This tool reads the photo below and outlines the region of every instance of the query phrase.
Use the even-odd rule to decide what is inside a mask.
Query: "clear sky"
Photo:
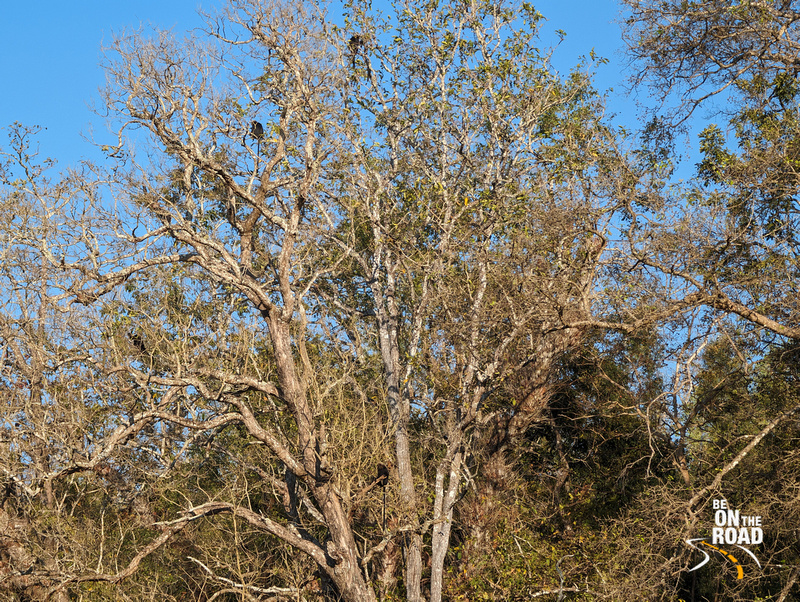
[[[48,129],[40,135],[41,153],[57,158],[62,167],[88,156],[96,159],[101,156],[85,138],[95,135],[98,141],[108,141],[103,120],[95,116],[90,107],[99,100],[98,89],[104,85],[104,76],[99,66],[102,45],[110,41],[113,32],[150,25],[180,33],[202,25],[197,8],[213,9],[218,0],[76,0],[69,2],[50,0],[14,0],[4,3],[0,29],[0,128],[17,121],[29,126],[38,125]],[[601,88],[615,87],[615,93],[610,99],[611,110],[619,115],[622,122],[632,126],[636,110],[623,89],[624,78],[619,24],[615,23],[620,9],[614,0],[542,0],[534,5],[548,20],[544,30],[547,41],[555,42],[555,29],[567,31],[567,37],[556,52],[555,63],[564,73],[577,62],[578,56],[594,51],[611,62],[598,70],[597,86]],[[5,146],[5,136],[0,134],[0,145]]]
[[[102,46],[110,41],[112,33],[149,24],[178,32],[203,24],[197,14],[198,0],[129,0],[122,2],[111,0],[75,0],[71,2],[48,0],[12,0],[4,3],[0,26],[0,128],[17,121],[28,126],[37,125],[48,129],[39,136],[42,153],[57,159],[61,165],[72,163],[82,156],[98,157],[91,144],[80,136],[92,136],[92,129],[103,139],[104,121],[96,117],[90,107],[99,101],[98,89],[104,86],[104,75],[99,66]],[[0,135],[0,145],[6,146],[6,135]]]

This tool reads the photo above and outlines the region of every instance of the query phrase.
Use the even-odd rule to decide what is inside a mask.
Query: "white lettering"
[[[715,527],[712,528],[712,544],[745,545],[757,545],[763,542],[762,516],[752,515],[740,515],[740,511],[731,509],[725,499],[714,499],[713,502]]]
[[[750,536],[747,528],[743,527],[739,530],[739,534],[737,542],[739,544],[751,544]]]

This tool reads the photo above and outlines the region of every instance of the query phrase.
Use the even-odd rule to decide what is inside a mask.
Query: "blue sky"
[[[89,106],[99,102],[98,90],[104,85],[104,75],[99,66],[102,46],[110,41],[113,32],[149,24],[166,29],[173,28],[177,32],[196,27],[202,24],[196,10],[199,5],[196,0],[131,0],[124,2],[101,0],[76,0],[72,2],[45,0],[16,1],[4,3],[0,29],[0,81],[4,90],[0,97],[0,128],[17,121],[29,126],[37,125],[48,129],[39,136],[42,153],[58,159],[61,165],[72,163],[83,156],[99,157],[90,143],[81,136],[104,135],[104,121],[95,115]],[[5,145],[5,136],[0,136],[0,145]]]
[[[3,92],[0,96],[0,128],[17,121],[29,126],[38,125],[47,129],[40,135],[41,153],[57,159],[62,167],[75,162],[82,157],[100,158],[87,137],[107,141],[104,122],[93,113],[90,107],[99,100],[98,89],[104,85],[104,75],[99,66],[102,45],[110,41],[113,32],[150,25],[179,33],[203,25],[196,9],[214,7],[217,3],[212,0],[130,0],[123,2],[104,0],[76,0],[72,2],[45,0],[16,1],[5,3],[0,28],[0,80]],[[611,61],[599,69],[597,83],[600,88],[615,87],[615,92],[610,98],[610,107],[625,124],[633,125],[636,109],[624,90],[622,45],[618,23],[619,4],[613,0],[575,1],[542,0],[534,5],[549,20],[544,29],[547,41],[556,42],[555,29],[566,30],[567,37],[555,53],[555,63],[565,73],[579,58],[593,50]],[[4,136],[0,136],[0,145],[5,146]]]

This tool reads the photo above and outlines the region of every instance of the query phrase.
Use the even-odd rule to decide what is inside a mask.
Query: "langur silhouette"
[[[389,470],[387,466],[381,463],[377,464],[377,475],[376,482],[383,490],[382,522],[384,533],[386,530],[386,485],[388,484],[389,476]]]
[[[350,37],[348,44],[349,49],[352,55],[352,68],[355,69],[355,62],[359,49],[364,46],[364,42],[360,35],[357,34]]]
[[[260,143],[264,136],[264,130],[263,125],[259,122],[255,120],[251,122],[250,130],[243,138],[243,145],[246,146],[247,136],[249,135],[256,139],[257,143],[257,155],[260,155]]]

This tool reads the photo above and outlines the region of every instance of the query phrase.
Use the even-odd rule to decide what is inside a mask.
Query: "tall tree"
[[[635,328],[647,306],[625,312],[626,295],[609,284],[632,287],[608,256],[620,224],[649,211],[647,164],[628,160],[583,66],[562,78],[535,44],[540,15],[527,4],[401,4],[385,24],[362,6],[350,6],[346,27],[335,27],[314,4],[236,1],[209,19],[207,37],[178,40],[170,34],[120,36],[107,51],[106,107],[119,126],[117,143],[106,148],[114,160],[79,210],[65,202],[64,215],[81,217],[52,227],[56,235],[74,232],[64,263],[37,240],[24,240],[48,270],[69,274],[39,294],[53,309],[76,321],[75,336],[60,341],[98,401],[72,432],[86,433],[76,455],[54,455],[52,440],[40,452],[52,462],[36,479],[64,487],[72,476],[99,478],[110,494],[102,500],[126,527],[113,535],[119,553],[112,563],[104,546],[69,567],[57,563],[39,576],[54,593],[101,582],[113,586],[139,571],[169,543],[187,549],[181,565],[190,592],[205,578],[242,596],[328,591],[345,600],[368,601],[397,587],[397,559],[405,559],[403,582],[408,600],[442,599],[455,510],[477,470],[502,474],[518,440],[532,427],[554,423],[555,379],[562,354],[580,345],[591,326]],[[267,541],[311,559],[313,574],[282,584],[285,574],[260,569],[258,550],[249,550],[255,566],[243,567],[238,548]],[[58,360],[38,371],[70,376]],[[233,533],[230,549],[208,534],[214,532]],[[28,171],[21,180],[33,190],[40,177]],[[376,492],[386,490],[385,527]],[[39,339],[30,356],[56,345]],[[35,460],[29,454],[14,470],[25,472]]]

